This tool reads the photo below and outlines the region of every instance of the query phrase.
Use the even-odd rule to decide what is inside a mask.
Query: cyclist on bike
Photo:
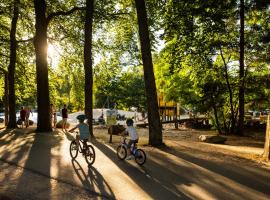
[[[79,130],[79,135],[76,135],[76,143],[78,147],[79,143],[79,140],[88,140],[90,135],[89,128],[89,126],[85,123],[84,122],[86,118],[86,116],[82,114],[83,115],[79,115],[76,117],[79,122],[80,123],[73,128],[69,130],[69,132],[73,132],[74,130],[78,128]]]
[[[130,138],[129,143],[128,141],[129,156],[125,159],[129,160],[132,159],[131,150],[131,145],[134,144],[134,146],[137,142],[138,144],[139,137],[137,132],[133,125],[134,124],[133,120],[129,118],[129,119],[126,120],[127,127],[125,131],[122,132],[122,135],[126,135],[128,134]]]

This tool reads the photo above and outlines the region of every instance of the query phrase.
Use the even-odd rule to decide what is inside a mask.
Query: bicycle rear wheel
[[[123,145],[119,145],[117,148],[117,155],[120,160],[124,160],[126,158],[127,154],[127,150]]]
[[[134,157],[135,155],[135,160],[137,164],[142,165],[146,162],[146,156],[145,152],[141,149],[137,149],[135,152]]]
[[[86,162],[89,164],[87,165],[92,165],[94,163],[95,159],[95,151],[92,145],[87,145],[87,147],[85,151],[85,156]]]
[[[76,142],[77,141],[72,141],[70,145],[70,154],[73,160],[74,159],[77,157],[78,153],[78,148]]]

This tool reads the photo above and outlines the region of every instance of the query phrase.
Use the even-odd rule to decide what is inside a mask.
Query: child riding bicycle
[[[76,135],[76,143],[78,147],[79,143],[79,140],[88,140],[90,135],[89,128],[89,126],[85,123],[84,122],[86,118],[86,116],[82,114],[83,115],[79,115],[76,117],[79,122],[80,123],[73,128],[69,130],[69,132],[73,132],[74,130],[78,128],[79,130],[79,135]]]
[[[129,118],[129,119],[126,120],[127,127],[126,130],[121,133],[121,135],[126,135],[128,134],[130,138],[130,139],[127,145],[129,150],[128,149],[129,156],[125,159],[129,160],[132,159],[131,151],[131,147],[133,143],[135,145],[137,142],[138,144],[139,137],[137,132],[133,125],[134,124],[133,120]]]

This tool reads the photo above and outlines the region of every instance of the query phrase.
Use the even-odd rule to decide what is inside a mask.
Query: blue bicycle
[[[78,152],[82,153],[85,159],[88,164],[88,165],[92,165],[95,161],[95,152],[94,147],[90,144],[87,143],[87,140],[79,140],[78,146],[75,140],[72,140],[70,144],[70,154],[72,158],[72,159],[76,159]],[[78,132],[77,133],[78,135]]]
[[[131,155],[133,155],[137,164],[142,165],[146,162],[146,156],[145,152],[141,149],[137,148],[137,143],[131,145]],[[122,137],[119,146],[117,148],[117,155],[120,160],[124,160],[127,156],[128,148],[128,139],[126,137]]]

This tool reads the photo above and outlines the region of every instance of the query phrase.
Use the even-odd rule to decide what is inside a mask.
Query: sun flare
[[[56,46],[57,45],[48,44],[47,55],[48,53],[48,59],[49,65],[53,67],[53,68],[57,68],[58,64],[60,60],[60,51],[61,51],[60,47]]]

